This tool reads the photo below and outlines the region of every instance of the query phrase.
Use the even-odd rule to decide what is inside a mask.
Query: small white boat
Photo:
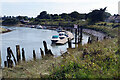
[[[36,25],[36,28],[38,29],[42,29],[44,28],[40,25]]]
[[[60,40],[59,36],[57,35],[53,35],[51,41],[52,41],[52,45],[53,44]]]
[[[35,28],[35,25],[31,25],[30,28]]]
[[[64,32],[60,32],[59,35],[60,40],[61,39],[68,38],[68,35]]]
[[[74,37],[72,33],[67,31],[62,31],[58,33],[60,34],[58,35],[56,35],[52,36],[52,40],[51,38],[52,43],[53,45],[53,43],[57,45],[62,45],[68,42],[68,37],[70,40],[74,39]]]

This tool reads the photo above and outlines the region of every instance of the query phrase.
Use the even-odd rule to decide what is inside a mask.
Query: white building
[[[109,18],[104,21],[106,22],[111,22],[120,23],[120,15],[113,15],[115,16],[110,16]]]

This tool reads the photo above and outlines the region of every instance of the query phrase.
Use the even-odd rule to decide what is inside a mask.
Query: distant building
[[[20,20],[20,22],[24,24],[29,22],[29,20]]]
[[[109,22],[120,23],[120,15],[116,14],[118,15],[115,15],[111,16],[105,20],[105,22]]]

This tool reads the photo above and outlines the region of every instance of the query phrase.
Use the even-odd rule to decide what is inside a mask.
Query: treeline
[[[48,11],[43,11],[38,15],[36,16],[38,17],[33,18],[32,16],[31,18],[26,16],[19,16],[15,17],[13,16],[9,16],[5,17],[7,16],[2,17],[3,23],[2,22],[3,26],[5,24],[11,25],[12,24],[17,24],[21,22],[21,21],[25,21],[26,20],[30,22],[24,24],[32,24],[30,25],[34,24],[49,25],[58,25],[63,26],[77,24],[87,24],[85,23],[89,24],[93,24],[100,21],[103,21],[110,16],[111,16],[111,14],[107,12],[105,12],[106,10],[106,6],[105,8],[101,9],[103,8],[99,9],[96,9],[91,12],[90,11],[87,15],[86,13],[82,14],[76,11],[70,13],[54,14],[50,14],[46,12]]]
[[[73,12],[68,14],[67,13],[63,13],[58,15],[59,14],[49,14],[45,11],[43,11],[35,18],[40,19],[54,19],[52,20],[58,19],[71,20],[75,20],[86,19],[87,14],[81,14],[76,11]]]
[[[21,23],[22,20],[27,20],[31,21],[33,18],[34,17],[30,18],[27,16],[16,16],[18,17],[10,16],[5,16],[3,17],[2,18],[3,22],[2,20],[2,25],[15,25]]]

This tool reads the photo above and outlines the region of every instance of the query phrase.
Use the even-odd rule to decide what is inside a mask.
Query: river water
[[[13,30],[13,31],[7,33],[1,34],[0,35],[0,47],[2,62],[2,67],[4,64],[5,59],[6,61],[7,51],[7,47],[11,47],[12,50],[16,58],[16,45],[20,45],[20,49],[24,48],[25,52],[25,54],[26,60],[30,60],[33,59],[33,49],[35,50],[37,58],[40,58],[41,54],[40,56],[40,49],[41,47],[44,51],[43,43],[44,39],[47,43],[48,49],[51,49],[54,55],[57,56],[61,55],[60,51],[61,52],[66,52],[68,47],[68,44],[56,46],[51,46],[51,39],[52,35],[58,35],[58,33],[57,32],[53,30],[41,29],[30,28],[22,27],[10,27],[0,26],[6,28]],[[87,42],[89,36],[84,34],[83,34],[83,39],[82,44],[88,43]],[[74,47],[74,45],[71,46]]]

